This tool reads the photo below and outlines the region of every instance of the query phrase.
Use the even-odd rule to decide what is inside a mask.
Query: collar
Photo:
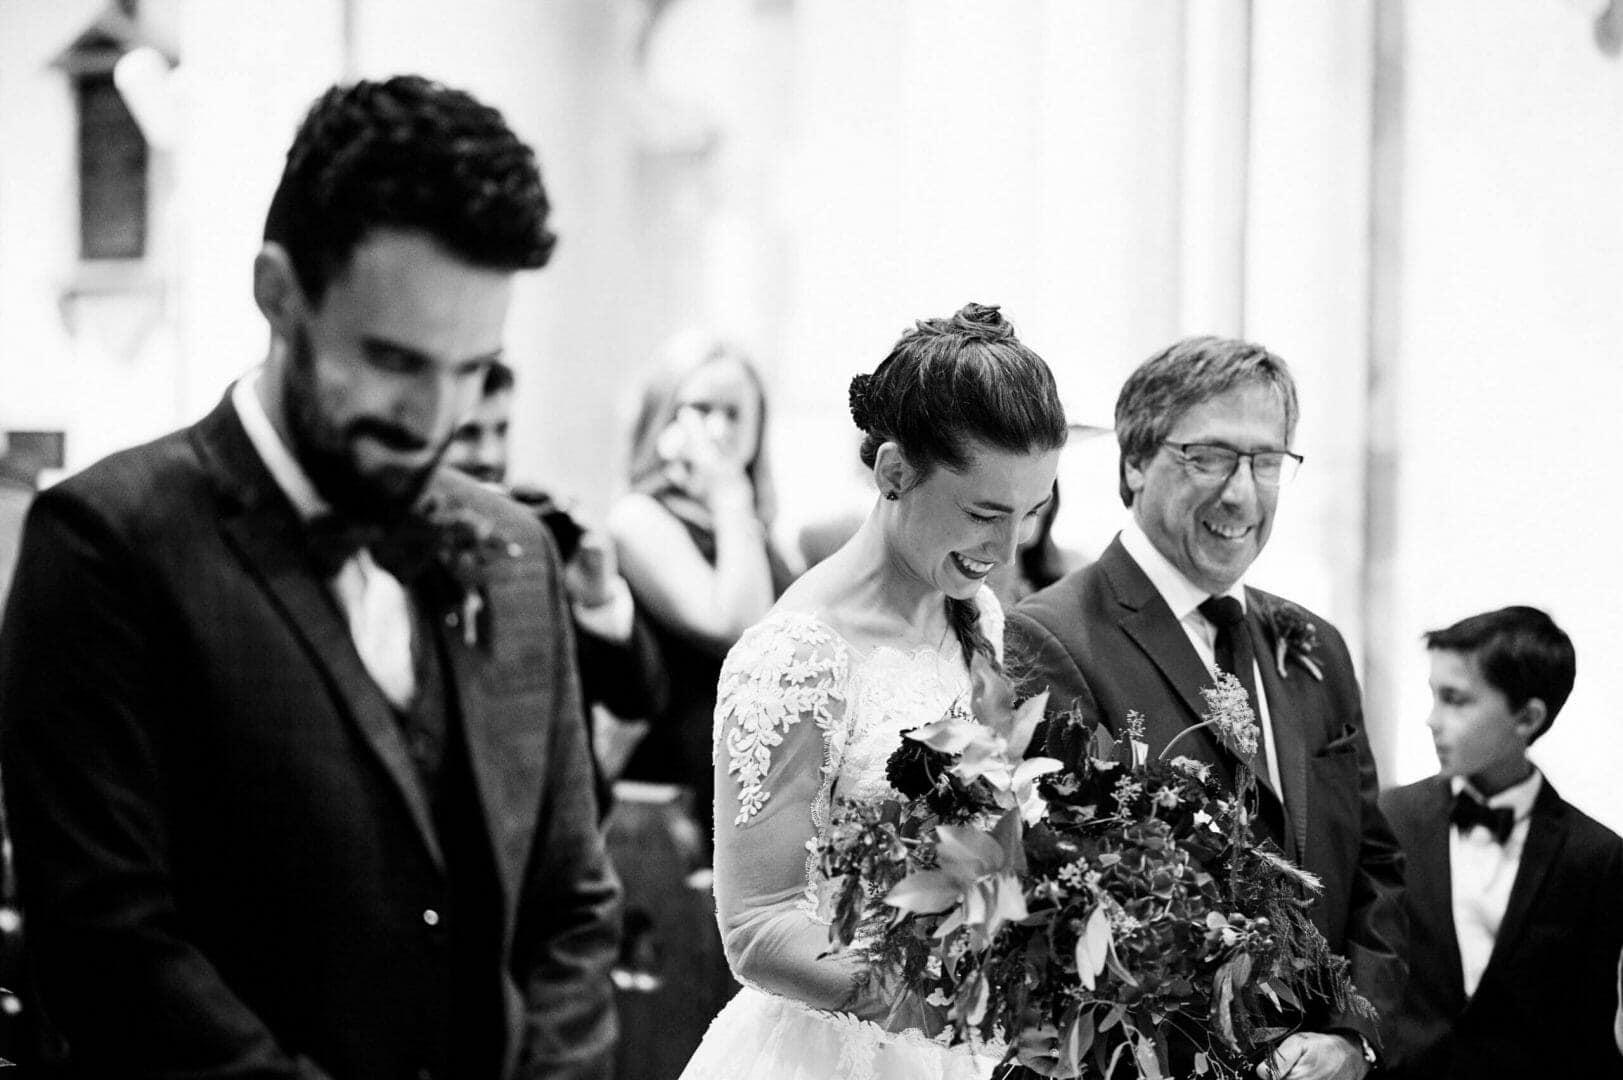
[[[1535,765],[1527,778],[1486,799],[1466,780],[1460,777],[1450,777],[1451,794],[1457,796],[1461,790],[1469,790],[1472,795],[1483,801],[1491,808],[1508,807],[1512,809],[1515,821],[1519,822],[1529,817],[1542,788],[1543,781],[1541,771]]]
[[[1182,622],[1211,595],[1189,581],[1154,545],[1135,519],[1130,519],[1119,535],[1124,548],[1145,574],[1168,605],[1175,619]],[[1243,610],[1248,610],[1243,581],[1238,581],[1222,594],[1233,597],[1239,601]]]
[[[259,398],[257,391],[265,369],[260,365],[239,379],[232,387],[231,400],[249,440],[279,488],[288,499],[302,520],[306,522],[330,509],[276,431]]]

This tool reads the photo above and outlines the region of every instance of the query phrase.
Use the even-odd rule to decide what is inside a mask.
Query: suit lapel
[[[488,642],[470,643],[463,633],[459,617],[455,628],[443,633],[471,771],[490,836],[504,895],[514,901],[532,844],[537,821],[537,802],[548,766],[546,734],[551,725],[536,715],[532,698],[502,692],[489,671],[496,646]],[[558,629],[542,627],[539,614],[521,601],[519,580],[506,575],[486,582],[487,602],[490,606],[490,632],[518,641],[539,640]]]
[[[1526,924],[1530,912],[1561,851],[1566,838],[1565,805],[1546,778],[1542,782],[1530,817],[1528,831],[1508,902],[1482,981],[1509,955]]]
[[[1275,761],[1283,791],[1275,791],[1270,777],[1258,776],[1259,784],[1270,792],[1284,807],[1295,849],[1294,857],[1301,861],[1306,851],[1308,810],[1311,797],[1307,781],[1308,760],[1304,720],[1308,706],[1294,690],[1303,686],[1307,676],[1304,671],[1294,685],[1287,679],[1280,679],[1272,661],[1273,651],[1263,620],[1266,601],[1253,589],[1248,588],[1246,628],[1251,637],[1261,679],[1258,689],[1267,701]]]
[[[1122,545],[1119,535],[1100,557],[1099,565],[1120,607],[1119,625],[1156,667],[1188,712],[1180,721],[1171,717],[1149,716],[1149,722],[1164,728],[1165,738],[1152,739],[1152,752],[1190,725],[1200,721],[1206,708],[1200,689],[1213,685],[1211,676],[1163,597]],[[1213,760],[1228,754],[1209,727],[1190,736],[1202,749],[1190,755]]]
[[[568,633],[570,616],[559,594],[548,594],[540,560],[492,555],[483,560],[479,588],[484,609],[477,635],[468,635],[462,611],[465,587],[437,568],[431,579],[440,587],[435,610],[456,613],[456,617],[435,620],[449,663],[473,780],[485,818],[501,883],[512,913],[533,846],[546,774],[550,768],[551,734],[560,718],[539,713],[558,708],[557,679],[571,677],[574,669],[560,670],[550,656],[575,656],[572,646],[546,651],[542,646]],[[429,494],[453,513],[463,504],[456,487],[469,482],[442,472],[431,485]]]
[[[193,429],[200,455],[231,505],[222,522],[224,537],[306,647],[310,663],[327,682],[342,713],[354,723],[400,793],[434,863],[443,869],[444,863],[426,797],[389,704],[363,666],[337,602],[309,566],[303,554],[302,527],[295,512],[263,464],[241,426],[229,396]]]
[[[1439,944],[1443,983],[1451,1016],[1466,1006],[1457,930],[1453,917],[1450,845],[1451,827],[1449,820],[1452,792],[1447,778],[1439,776],[1427,781],[1418,818],[1419,831],[1414,848],[1407,852],[1406,870],[1413,895],[1426,901],[1409,905],[1410,914],[1418,921],[1429,925],[1429,939]]]

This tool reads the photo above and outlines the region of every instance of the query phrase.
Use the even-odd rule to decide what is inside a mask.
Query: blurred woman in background
[[[721,661],[744,630],[765,615],[792,576],[767,537],[776,504],[764,448],[766,404],[761,376],[745,355],[729,344],[685,334],[672,342],[647,387],[633,431],[628,493],[611,508],[608,524],[618,550],[622,573],[661,640],[672,683],[669,707],[656,718],[621,775],[627,780],[676,784],[691,788],[706,845],[710,834],[712,716]]]
[[[723,658],[745,629],[762,618],[789,583],[791,574],[768,539],[775,501],[765,450],[766,399],[759,371],[738,348],[695,333],[672,339],[647,385],[632,434],[627,493],[612,507],[607,521],[623,576],[659,642],[669,675],[669,704],[650,724],[621,772],[607,840],[626,887],[626,946],[617,981],[623,1034],[616,1075],[622,1080],[676,1076],[720,1006],[736,989],[722,955],[710,889],[713,795],[711,740],[718,678]]]

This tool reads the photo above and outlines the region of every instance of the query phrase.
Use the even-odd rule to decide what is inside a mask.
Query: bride
[[[856,949],[829,956],[827,893],[808,848],[827,826],[835,798],[883,792],[886,761],[903,731],[933,721],[969,693],[968,660],[976,650],[996,659],[1001,651],[1002,613],[984,579],[998,566],[1010,563],[1050,497],[1066,426],[1050,370],[993,307],[970,304],[949,319],[926,319],[904,334],[873,374],[856,376],[850,387],[851,412],[865,437],[860,452],[882,495],[853,539],[791,587],[770,613],[739,640],[722,669],[715,719],[716,797],[716,899],[727,958],[743,989],[718,1015],[682,1076],[687,1080],[817,1080],[836,1077],[932,1080],[987,1078],[998,1060],[997,1052],[948,1047],[930,1037],[942,1028],[941,1012],[872,971]]]

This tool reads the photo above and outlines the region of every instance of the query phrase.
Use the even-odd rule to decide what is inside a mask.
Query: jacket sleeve
[[[325,1075],[311,1063],[283,1052],[262,1020],[243,1003],[187,934],[174,899],[163,681],[176,676],[161,656],[166,636],[161,602],[146,590],[135,544],[81,496],[58,487],[39,495],[29,516],[0,640],[0,699],[5,785],[38,1004],[72,1047],[75,1063],[87,1074],[314,1080]]]
[[[519,901],[513,952],[517,979],[525,994],[525,1015],[517,1075],[528,1080],[605,1080],[612,1075],[612,1053],[617,1033],[609,971],[617,953],[620,932],[619,883],[609,863],[597,818],[571,617],[554,559],[545,561],[545,604],[558,631],[548,636],[546,667],[555,674],[547,722],[550,726],[548,762],[535,838]]]
[[[1339,713],[1355,732],[1359,850],[1351,878],[1344,948],[1353,982],[1383,1018],[1375,1023],[1356,1013],[1331,1013],[1325,1029],[1357,1032],[1379,1050],[1402,1003],[1408,972],[1408,920],[1405,905],[1404,853],[1379,804],[1379,785],[1375,762],[1367,736],[1358,685],[1344,644],[1331,626],[1322,624],[1341,672],[1336,681],[1342,696]]]
[[[1094,725],[1104,719],[1094,694],[1076,660],[1064,643],[1048,628],[1024,611],[1017,609],[1008,613],[1004,633],[1004,663],[1022,698],[1049,691],[1046,716],[1031,740],[1027,755],[1046,754],[1073,766],[1087,750]]]
[[[658,643],[640,611],[633,611],[631,638],[623,644],[609,641],[582,630],[577,635],[582,690],[586,705],[600,704],[623,720],[652,719],[665,711],[669,696],[669,678]]]

